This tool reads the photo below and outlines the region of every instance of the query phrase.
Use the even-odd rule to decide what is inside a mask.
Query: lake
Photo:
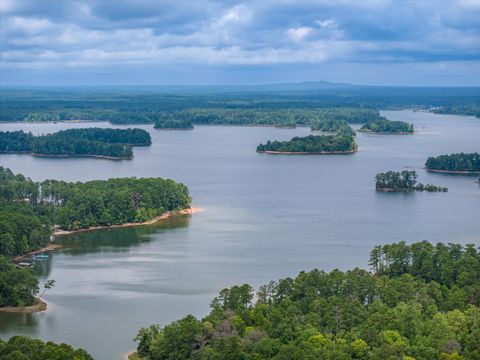
[[[421,169],[427,157],[444,153],[480,151],[480,119],[465,116],[439,115],[404,110],[382,112],[388,119],[412,122],[419,133],[415,135],[356,135],[360,151],[353,155],[309,156],[290,156],[258,154],[254,150],[259,143],[274,139],[283,140],[312,133],[307,128],[285,129],[265,127],[197,126],[191,131],[165,131],[153,129],[152,125],[135,126],[151,131],[153,143],[151,147],[134,148],[135,159],[128,161],[114,161],[84,158],[67,159],[35,158],[28,155],[0,155],[0,165],[38,180],[51,178],[75,181],[133,176],[170,178],[188,185],[194,200],[193,204],[205,210],[190,216],[177,216],[155,226],[106,230],[79,234],[62,239],[69,248],[53,253],[49,261],[35,269],[42,283],[47,279],[56,279],[56,286],[45,295],[49,311],[37,314],[0,314],[0,337],[5,339],[15,334],[22,334],[84,348],[98,360],[118,359],[135,348],[133,339],[140,327],[156,323],[164,324],[191,313],[200,317],[208,314],[210,302],[223,287],[246,283],[256,286],[287,276],[294,277],[300,270],[367,267],[369,252],[374,245],[399,241],[413,242],[421,240],[480,244],[480,186],[474,183],[475,176],[428,173]],[[449,187],[449,193],[412,193],[404,194],[376,193],[373,178],[379,171],[417,169],[420,182]],[[0,123],[0,131],[23,129],[38,134],[76,127],[125,127],[101,123]]]

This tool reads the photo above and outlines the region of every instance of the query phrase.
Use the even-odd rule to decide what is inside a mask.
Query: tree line
[[[269,141],[264,144],[257,145],[257,152],[267,152],[292,153],[333,153],[337,152],[339,153],[344,152],[346,153],[355,151],[357,146],[353,137],[342,135],[311,135],[304,137],[295,137],[288,141]]]
[[[322,119],[317,121],[313,121],[310,126],[312,131],[332,132],[340,135],[351,136],[356,136],[356,132],[351,127],[346,120]]]
[[[22,131],[4,132],[0,132],[0,153],[31,153],[35,155],[60,156],[100,156],[116,158],[131,158],[133,155],[132,146],[151,145],[151,139],[150,135],[147,131],[140,129],[113,129],[91,128],[86,128],[82,129],[71,129],[61,131],[51,134],[36,136]]]
[[[178,118],[174,116],[166,114],[162,116],[158,116],[158,117],[155,121],[155,123],[154,128],[159,129],[193,129],[193,125],[190,119]]]
[[[191,198],[187,187],[170,179],[152,178],[122,178],[71,183],[57,180],[48,180],[41,182],[35,182],[19,174],[14,174],[11,170],[0,167],[0,306],[23,306],[32,305],[35,300],[34,296],[38,291],[38,281],[29,269],[17,269],[10,259],[15,256],[22,255],[45,246],[48,242],[54,226],[66,230],[73,230],[91,227],[143,222],[170,211],[190,208]]]
[[[363,359],[367,360],[400,359],[450,360],[479,359],[480,352],[480,251],[472,245],[416,243],[409,245],[402,243],[374,247],[370,257],[372,272],[357,268],[346,271],[335,270],[328,272],[315,269],[309,272],[301,272],[296,278],[287,278],[261,286],[255,294],[253,287],[246,284],[222,290],[212,302],[210,314],[200,321],[191,315],[164,326],[156,325],[141,329],[136,337],[138,354],[146,360],[189,359],[268,359],[283,360],[326,359]]]
[[[95,226],[106,226],[127,223],[135,223],[147,221],[168,211],[184,209],[190,206],[191,198],[187,187],[170,179],[152,178],[121,178],[74,183],[55,180],[46,180],[42,182],[35,182],[21,175],[15,175],[8,169],[0,167],[0,255],[11,256],[21,255],[29,251],[40,248],[47,242],[54,224],[64,230],[73,230]]]
[[[357,131],[362,132],[387,133],[405,133],[414,134],[414,125],[401,121],[395,121],[389,120],[384,117],[379,117],[378,119],[374,119],[367,122]]]
[[[2,341],[0,338],[0,360],[94,360],[84,349],[75,349],[67,344],[57,344],[50,341],[46,342],[36,339],[32,339],[25,336],[13,336],[7,341]]]
[[[446,192],[449,190],[446,188],[437,186],[430,184],[425,185],[417,182],[418,175],[415,171],[404,170],[400,172],[390,171],[386,172],[377,174],[375,178],[376,191],[392,191],[396,192],[407,191],[416,191],[439,192]]]
[[[442,155],[435,157],[429,157],[425,163],[425,167],[430,170],[453,171],[476,172],[480,172],[480,153],[457,153],[455,154],[446,155]]]
[[[429,110],[432,112],[438,114],[453,114],[473,116],[480,118],[480,106],[478,102],[477,103],[463,104],[444,106],[434,107]]]

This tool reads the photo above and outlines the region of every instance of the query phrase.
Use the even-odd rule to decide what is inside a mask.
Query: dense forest
[[[312,121],[310,126],[312,131],[316,131],[329,132],[336,133],[340,135],[351,136],[356,136],[356,133],[345,120],[322,119],[317,121]]]
[[[0,132],[0,153],[32,153],[33,155],[58,156],[94,156],[123,159],[127,159],[133,157],[132,146],[136,146],[151,145],[151,140],[150,135],[147,131],[140,129],[115,129],[86,128],[82,129],[72,129],[60,131],[52,134],[34,136],[30,133],[26,133],[22,131],[4,132]]]
[[[315,83],[285,84],[244,87],[133,87],[63,88],[59,90],[52,88],[33,88],[29,89],[3,88],[0,100],[0,121],[55,121],[78,120],[107,121],[120,124],[154,123],[157,114],[165,112],[170,114],[197,109],[225,109],[252,110],[266,113],[280,110],[311,111],[323,110],[336,113],[338,108],[353,108],[376,112],[368,109],[380,109],[414,107],[420,109],[448,109],[452,112],[457,110],[463,113],[466,109],[477,108],[480,103],[480,88],[425,88],[343,85],[319,82]],[[364,123],[370,118],[364,118],[356,123]],[[354,122],[353,118],[348,122]]]
[[[304,125],[309,126],[316,123],[321,120],[326,119],[333,121],[342,121],[350,123],[364,123],[368,121],[379,117],[378,111],[369,109],[355,108],[338,108],[316,109],[274,109],[270,110],[246,109],[236,108],[238,109],[225,108],[227,109],[195,109],[179,112],[174,115],[179,119],[186,119],[195,124],[236,125],[267,125],[283,127],[293,127],[297,125]]]
[[[257,152],[293,153],[307,153],[311,154],[332,153],[351,153],[356,151],[357,146],[353,137],[341,135],[311,135],[304,137],[295,137],[288,141],[269,141],[264,144],[257,145]]]
[[[94,360],[85,350],[79,349],[73,349],[70,345],[64,344],[56,344],[52,342],[44,342],[37,339],[33,339],[23,336],[12,336],[6,343],[0,339],[0,360]]]
[[[414,171],[404,170],[400,172],[389,171],[384,173],[377,174],[375,178],[376,186],[376,191],[399,192],[417,191],[438,192],[446,192],[449,190],[446,188],[437,186],[430,184],[425,185],[417,182],[418,174]]]
[[[16,306],[21,307],[34,305],[36,300],[35,296],[39,290],[37,278],[33,274],[30,269],[21,269],[16,267],[11,260],[4,256],[0,255],[0,307],[11,307]],[[1,342],[0,344],[0,355],[1,353]]]
[[[284,360],[327,359],[394,359],[455,360],[480,358],[480,252],[473,245],[441,244],[433,245],[425,241],[408,245],[403,242],[374,247],[370,257],[371,272],[357,268],[345,272],[338,270],[327,272],[315,269],[309,272],[301,272],[295,279],[287,278],[261,286],[254,297],[254,289],[247,284],[222,290],[211,304],[211,313],[201,321],[190,315],[163,327],[156,325],[141,329],[136,337],[138,354],[146,360],[189,359],[267,359]]]
[[[429,157],[426,162],[425,167],[430,170],[435,170],[457,172],[480,172],[480,153],[456,153],[458,154],[442,155],[435,157]]]
[[[123,178],[71,183],[54,180],[35,182],[21,175],[16,175],[8,169],[0,167],[0,306],[21,306],[32,305],[35,301],[34,296],[38,290],[38,281],[28,269],[17,269],[9,258],[43,247],[47,243],[54,226],[67,230],[72,230],[97,226],[105,226],[117,224],[145,222],[168,211],[184,209],[190,207],[191,199],[187,187],[168,179],[152,178]]]
[[[173,116],[163,116],[156,120],[155,123],[154,128],[159,129],[192,129],[194,128],[192,123],[189,119],[181,118],[177,118]]]
[[[41,182],[35,182],[21,175],[15,175],[10,170],[0,167],[0,255],[12,256],[21,255],[31,250],[39,248],[47,242],[54,224],[65,230],[72,230],[97,226],[106,226],[116,224],[143,222],[169,211],[184,209],[190,206],[191,198],[187,187],[170,179],[150,178],[122,178],[71,183],[55,180],[48,180]]]
[[[440,107],[436,107],[430,110],[431,112],[439,114],[453,114],[464,115],[475,116],[480,119],[480,103],[475,103],[477,104],[460,105],[444,106]]]
[[[398,134],[405,134],[403,133],[414,134],[414,128],[413,124],[411,124],[401,121],[393,121],[389,120],[384,117],[379,117],[381,118],[369,121],[362,126],[358,131],[361,132],[387,133]]]

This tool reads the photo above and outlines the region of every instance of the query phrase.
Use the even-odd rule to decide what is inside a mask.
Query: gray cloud
[[[248,67],[268,65],[316,64],[320,66],[342,64],[454,63],[476,64],[480,59],[480,0],[432,1],[355,0],[279,1],[218,1],[90,0],[85,1],[67,0],[62,1],[46,0],[2,0],[0,8],[2,15],[1,68],[10,71],[34,70],[53,71],[60,69],[99,69],[115,66],[123,67],[138,66],[166,68],[178,64],[197,66],[233,66]]]

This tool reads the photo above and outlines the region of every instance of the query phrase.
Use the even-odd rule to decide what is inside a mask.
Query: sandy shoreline
[[[444,173],[451,174],[466,174],[473,175],[480,174],[480,171],[460,171],[448,170],[430,169],[425,167],[422,169],[424,169],[430,172]]]
[[[383,135],[414,135],[418,132],[383,132],[365,131],[357,130],[357,132],[364,134]]]
[[[204,210],[202,208],[194,207],[190,207],[190,208],[177,211],[170,211],[165,213],[150,220],[144,222],[138,223],[128,223],[115,225],[103,226],[98,226],[82,229],[68,231],[64,230],[57,230],[53,232],[52,236],[62,236],[74,234],[76,233],[93,231],[105,229],[118,228],[132,227],[141,226],[152,225],[162,220],[164,220],[175,215],[187,215],[199,212]]]
[[[279,155],[345,155],[352,154],[358,151],[358,149],[353,149],[355,150],[346,151],[342,151],[322,152],[290,152],[270,151],[257,151],[257,153],[261,153]]]
[[[47,303],[42,300],[38,298],[36,298],[36,304],[30,306],[22,307],[0,307],[0,313],[33,313],[45,311],[47,310]]]
[[[116,157],[100,155],[81,154],[75,155],[50,155],[44,154],[30,153],[32,156],[37,157],[59,158],[87,158],[87,157],[103,159],[114,160],[118,161],[123,160],[132,160],[134,156],[128,157]]]
[[[14,257],[13,262],[17,263],[22,261],[33,255],[39,254],[43,253],[57,250],[63,248],[64,246],[60,244],[56,244],[52,243],[48,245],[47,246],[40,249],[31,251],[23,255]]]
[[[179,214],[184,215],[192,214],[198,212],[203,211],[203,208],[193,207],[189,208],[178,211],[170,211],[152,219],[145,222],[139,223],[129,223],[116,225],[91,227],[92,228],[74,230],[70,231],[60,230],[55,231],[51,234],[56,237],[64,236],[82,232],[93,231],[105,229],[151,225],[175,215]],[[46,246],[40,249],[35,250],[27,253],[23,255],[14,257],[12,260],[16,263],[21,262],[26,259],[34,255],[58,250],[64,248],[65,246],[61,244],[51,243]]]

